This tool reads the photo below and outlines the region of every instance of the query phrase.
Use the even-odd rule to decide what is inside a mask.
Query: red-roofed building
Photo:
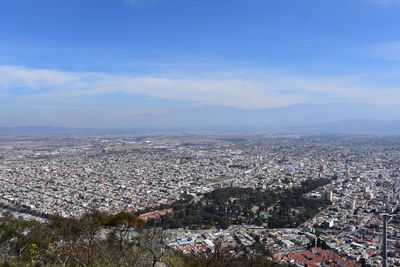
[[[172,212],[174,210],[171,208],[166,209],[157,211],[155,211],[151,212],[140,215],[139,218],[146,222],[149,220],[147,219],[155,219],[165,215]]]
[[[358,267],[359,265],[346,261],[336,254],[327,251],[317,247],[313,247],[311,251],[303,251],[295,253],[296,252],[291,252],[287,255],[287,259],[282,258],[281,256],[280,260],[286,260],[299,266],[318,267],[324,266],[335,267]],[[275,260],[279,258],[274,256]]]

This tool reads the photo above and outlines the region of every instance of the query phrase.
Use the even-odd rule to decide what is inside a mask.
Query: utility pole
[[[387,224],[389,219],[389,215],[388,214],[384,214],[383,217],[383,222],[382,239],[382,267],[387,267]]]

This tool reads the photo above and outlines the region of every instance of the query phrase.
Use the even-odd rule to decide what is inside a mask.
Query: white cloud
[[[62,98],[86,96],[103,94],[118,93],[144,95],[159,98],[205,102],[210,104],[234,106],[246,108],[259,108],[299,103],[306,100],[302,95],[283,95],[259,82],[236,77],[221,78],[211,77],[206,78],[182,77],[150,76],[140,77],[128,75],[116,75],[101,73],[81,73],[65,72],[54,70],[31,69],[17,66],[0,66],[0,88],[9,90],[22,88],[29,93]]]
[[[362,76],[330,77],[310,77],[270,71],[245,73],[217,74],[213,73],[207,74],[203,73],[202,77],[186,75],[175,76],[171,75],[158,75],[138,76],[125,74],[121,75],[113,74],[84,72],[79,73],[54,70],[35,69],[16,66],[0,66],[0,92],[13,96],[13,90],[21,90],[35,98],[45,98],[50,101],[55,100],[78,99],[85,96],[105,95],[115,93],[138,95],[143,95],[157,98],[187,101],[195,101],[213,105],[223,105],[244,108],[263,108],[276,107],[308,102],[332,102],[336,101],[372,103],[386,105],[400,104],[400,90],[368,87],[362,85]]]

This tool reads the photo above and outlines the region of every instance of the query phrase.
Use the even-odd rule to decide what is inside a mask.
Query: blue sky
[[[29,124],[108,127],[119,118],[140,113],[161,113],[176,109],[209,105],[219,105],[249,109],[277,107],[306,103],[330,103],[334,102],[369,103],[388,106],[400,104],[400,0],[162,0],[1,0],[0,5],[0,126],[23,125]],[[100,116],[108,119],[93,121]]]

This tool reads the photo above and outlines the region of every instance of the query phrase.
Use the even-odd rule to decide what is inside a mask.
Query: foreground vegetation
[[[281,266],[265,259],[266,252],[259,249],[246,247],[238,248],[232,253],[227,249],[217,245],[215,251],[207,251],[197,255],[187,256],[177,251],[167,249],[163,243],[164,237],[161,229],[143,227],[144,223],[135,215],[123,212],[113,216],[94,211],[79,218],[64,218],[56,216],[50,218],[45,224],[34,221],[26,221],[9,216],[4,217],[0,219],[0,266],[137,266],[143,267],[152,266],[189,267],[252,266],[256,267]],[[254,246],[262,247],[259,243]]]

